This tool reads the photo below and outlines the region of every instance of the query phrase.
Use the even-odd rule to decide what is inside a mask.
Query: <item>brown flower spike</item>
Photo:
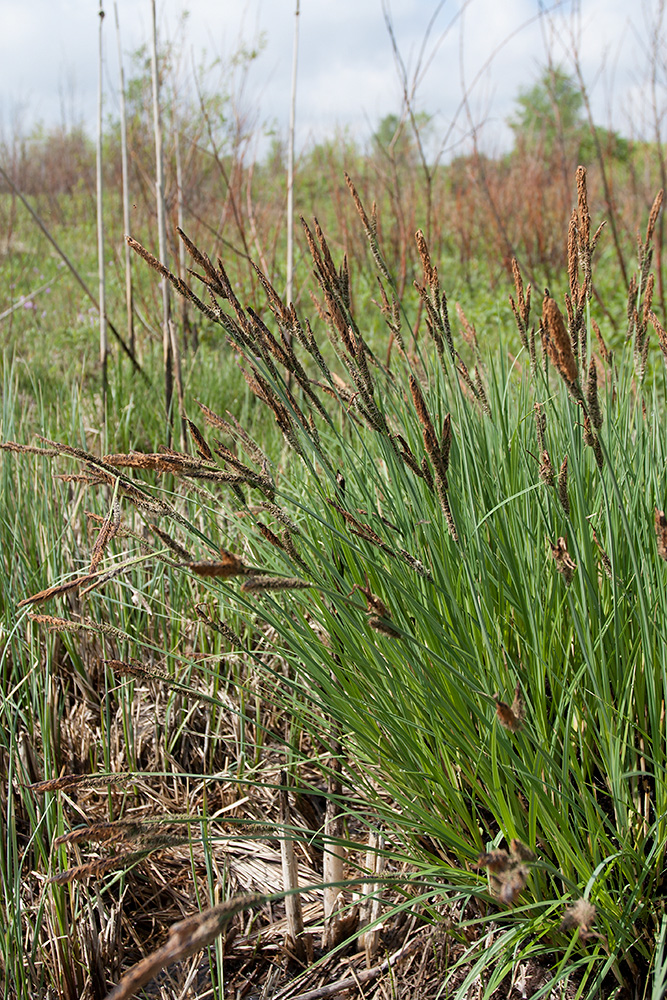
[[[550,359],[561,376],[568,385],[572,385],[577,382],[578,376],[577,366],[571,342],[567,332],[563,318],[556,302],[550,295],[548,289],[545,289],[542,316],[542,326],[545,348]]]
[[[584,898],[580,898],[571,906],[566,909],[561,925],[562,929],[571,929],[578,928],[580,935],[584,939],[591,936],[597,936],[591,929],[596,917],[596,907]]]
[[[513,733],[519,731],[522,727],[525,715],[525,708],[523,700],[520,693],[520,686],[518,682],[515,691],[514,699],[511,706],[500,700],[498,692],[493,696],[496,703],[496,714],[500,723],[504,728]]]
[[[562,574],[566,584],[569,585],[572,580],[576,566],[567,549],[567,539],[561,536],[557,540],[555,545],[551,544],[551,549],[553,557],[556,563],[557,570]]]
[[[664,511],[660,511],[656,506],[655,511],[654,523],[657,540],[658,553],[662,559],[667,560],[667,520]]]
[[[489,882],[492,893],[502,902],[512,906],[526,885],[529,872],[528,864],[536,860],[535,854],[529,847],[515,837],[510,844],[510,853],[502,849],[479,855],[476,867],[486,867],[489,872]]]

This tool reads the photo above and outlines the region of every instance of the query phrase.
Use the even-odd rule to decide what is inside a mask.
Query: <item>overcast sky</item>
[[[470,92],[472,122],[484,123],[486,147],[501,147],[507,140],[506,120],[520,87],[531,86],[546,61],[549,45],[555,60],[572,69],[564,53],[574,33],[597,121],[632,135],[641,130],[640,93],[647,74],[646,41],[657,0],[565,0],[551,4],[549,17],[537,18],[539,9],[550,5],[545,0],[383,0],[391,12],[397,44],[410,76],[414,73],[430,19],[438,12],[422,59],[423,74],[416,93],[416,106],[434,116],[435,134],[460,143],[468,124],[464,113],[449,134],[465,86]],[[380,0],[301,0],[297,119],[299,147],[333,132],[336,126],[346,127],[361,141],[368,137],[383,115],[401,110],[401,88]],[[19,124],[25,132],[39,120],[48,126],[82,121],[94,133],[97,97],[98,0],[0,0],[0,121],[6,137]],[[249,46],[265,43],[246,80],[242,104],[285,135],[287,131],[296,0],[157,0],[159,37],[177,41],[185,70],[203,56],[228,60],[242,42]],[[117,0],[126,72],[130,69],[130,54],[150,38],[151,0]],[[104,0],[105,112],[117,115],[118,57],[113,0]],[[185,27],[178,14],[189,11]]]

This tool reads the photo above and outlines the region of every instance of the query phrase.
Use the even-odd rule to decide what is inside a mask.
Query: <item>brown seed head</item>
[[[489,871],[489,879],[492,892],[500,901],[509,905],[514,904],[526,885],[529,872],[528,863],[535,861],[535,855],[527,846],[517,839],[512,839],[509,853],[503,850],[496,850],[479,856],[476,867],[486,867]]]
[[[562,574],[566,584],[569,585],[572,580],[576,566],[568,552],[566,539],[562,536],[557,539],[556,545],[551,545],[552,554],[555,561],[558,572]]]
[[[567,489],[568,471],[568,456],[566,455],[561,465],[558,476],[558,495],[564,512],[569,518],[570,512],[570,503]]]
[[[664,193],[663,189],[660,189],[655,198],[649,216],[647,227],[645,243],[646,247],[652,239],[659,212],[663,201]]]
[[[539,473],[539,477],[547,486],[552,487],[555,482],[555,471],[551,462],[548,452],[543,450],[540,457]]]
[[[592,423],[597,431],[602,427],[603,420],[599,404],[598,390],[597,369],[594,357],[589,364],[586,388],[586,402]]]
[[[188,419],[188,425],[199,455],[206,460],[212,460],[213,457],[209,447],[202,434],[194,423]]]
[[[586,168],[580,165],[577,169],[576,174],[576,179],[578,202],[578,220],[579,238],[582,246],[588,247],[590,244],[590,216],[587,199]]]
[[[577,215],[576,210],[573,210],[569,225],[568,232],[567,252],[569,285],[571,297],[576,300],[578,293],[578,261],[577,238]]]
[[[607,364],[609,364],[612,357],[611,353],[607,347],[601,334],[599,326],[595,320],[591,318],[591,322],[598,344],[603,361]]]
[[[667,360],[667,332],[658,319],[653,311],[648,311],[648,319],[651,323],[657,333],[661,350],[666,360]]]
[[[664,511],[659,511],[657,507],[655,509],[654,523],[657,540],[658,553],[662,559],[667,560],[667,520]]]
[[[188,567],[196,574],[200,576],[207,577],[226,578],[237,575],[246,575],[252,572],[239,558],[232,553],[221,549],[221,557],[220,561],[203,562],[189,562]]]
[[[517,683],[513,702],[511,706],[501,701],[498,694],[493,695],[496,702],[496,714],[500,723],[504,728],[513,733],[518,731],[522,728],[525,715],[525,707],[520,692],[520,685]]]
[[[509,854],[504,850],[495,850],[490,852],[479,855],[476,863],[476,867],[485,867],[495,873],[501,873],[506,871],[511,863]]]
[[[567,908],[561,924],[562,929],[569,929],[578,928],[580,932],[580,936],[584,938],[592,935],[592,927],[595,921],[596,915],[596,907],[584,898],[580,898],[571,906]]]
[[[524,862],[534,862],[536,859],[536,855],[527,845],[517,838],[513,838],[510,843],[510,850],[513,858],[517,859]]]
[[[312,584],[308,581],[296,578],[278,577],[274,577],[266,575],[250,576],[241,586],[241,591],[245,593],[261,593],[269,591],[300,590],[309,588]]]
[[[542,326],[544,333],[547,352],[554,366],[565,381],[570,384],[575,383],[578,377],[577,365],[570,339],[568,335],[562,315],[554,299],[546,291],[543,301]]]

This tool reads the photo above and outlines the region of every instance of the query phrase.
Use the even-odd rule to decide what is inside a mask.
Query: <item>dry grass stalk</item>
[[[362,892],[362,901],[359,907],[359,925],[360,929],[370,924],[376,924],[379,918],[382,906],[379,882],[369,882],[364,885]],[[365,868],[370,874],[380,876],[385,868],[387,858],[383,851],[384,841],[382,834],[376,831],[370,831],[365,861]],[[359,947],[365,951],[367,967],[371,967],[372,961],[377,952],[380,939],[380,930],[377,926],[360,934],[358,941]]]
[[[287,389],[289,393],[289,379],[293,376],[316,410],[326,419],[327,413],[311,386],[310,380],[293,350],[291,339],[291,324],[287,328],[284,318],[288,313],[280,303],[280,312],[274,307],[281,329],[281,341],[277,340],[258,315],[250,308],[246,309],[250,323],[248,329],[264,359],[271,369],[275,360],[284,368],[287,375]],[[275,299],[280,300],[265,276],[258,271],[263,288],[272,290],[269,296],[270,305]]]
[[[396,434],[395,439],[399,446],[399,453],[404,462],[411,470],[414,474],[420,478],[424,478],[431,492],[433,488],[432,477],[429,472],[428,478],[424,473],[423,466],[420,465],[411,450],[409,445],[401,434]]]
[[[483,380],[481,370],[481,365],[477,364],[475,368],[471,384],[472,389],[475,398],[487,416],[491,416],[491,410]],[[460,374],[467,383],[467,369],[463,362],[459,361],[458,369]]]
[[[378,408],[374,398],[375,389],[368,367],[368,358],[378,364],[364,340],[350,312],[349,277],[345,261],[341,273],[337,273],[327,245],[319,225],[315,219],[316,240],[303,218],[302,223],[315,268],[315,275],[324,294],[326,310],[320,310],[325,320],[330,341],[340,361],[345,365],[356,389],[351,399],[359,412],[373,429],[388,435],[388,429],[384,415]],[[319,411],[326,417],[326,413],[318,402]],[[315,435],[315,427],[311,425],[311,437]],[[327,379],[332,380],[332,374],[327,372]],[[303,426],[307,429],[306,424],[302,419]]]
[[[132,538],[145,544],[143,536],[128,527],[120,524],[114,537],[123,538]],[[91,526],[100,529],[106,520],[104,516],[86,509],[82,512],[89,520]],[[59,476],[55,478],[60,479],[64,477]]]
[[[280,842],[281,859],[285,897],[285,905],[288,933],[291,940],[290,944],[297,958],[302,962],[306,957],[306,949],[304,937],[304,923],[299,888],[298,865],[294,848],[294,840],[288,835],[287,831],[292,822],[288,788],[288,777],[286,771],[281,771],[280,780],[280,807],[279,820],[283,830]]]
[[[423,455],[421,463],[421,467],[422,475],[430,492],[433,492],[434,488],[434,483],[433,478],[427,458]]]
[[[164,945],[133,966],[107,996],[104,1000],[128,1000],[165,967],[203,950],[220,935],[233,917],[244,910],[253,909],[262,904],[264,898],[256,893],[237,897],[222,904],[179,922],[171,926],[167,941]]]
[[[418,382],[414,375],[410,374],[409,383],[416,412],[419,420],[422,426],[422,430],[425,448],[434,466],[437,467],[442,465],[439,445],[438,444],[435,430]],[[446,476],[446,470],[441,470]]]
[[[577,199],[578,201],[578,222],[577,229],[582,248],[590,244],[590,215],[588,207],[587,198],[586,169],[582,166],[578,166],[576,173]]]
[[[649,215],[645,239],[645,246],[648,246],[652,241],[656,223],[664,198],[664,192],[661,188],[656,195],[651,209]]]
[[[428,246],[422,230],[418,230],[415,235],[415,240],[422,265],[424,274],[424,284],[431,294],[433,302],[437,304],[439,299],[440,290],[437,269],[431,262]]]
[[[400,555],[411,568],[419,575],[427,579],[431,579],[431,573],[421,561],[410,553],[403,549],[399,549],[398,551]]]
[[[301,449],[295,434],[293,423],[288,410],[277,397],[269,385],[256,368],[251,368],[251,372],[242,368],[242,373],[246,382],[256,397],[273,411],[276,423],[284,437],[286,442],[297,454],[301,454]]]
[[[341,770],[342,745],[336,740],[332,746],[330,768],[327,778],[327,800],[324,827],[323,848],[323,882],[325,886],[323,893],[324,923],[322,942],[323,949],[329,950],[335,947],[345,938],[345,925],[338,911],[338,898],[341,892],[340,885],[344,879],[344,865],[346,852],[341,842],[344,834],[344,820],[340,798],[342,794]]]
[[[584,285],[588,291],[591,287],[591,259],[590,228],[590,216],[587,199],[586,169],[582,166],[578,166],[576,173],[576,178],[578,209],[578,215],[576,221],[576,233],[584,276]]]
[[[371,615],[368,619],[369,626],[379,633],[391,638],[400,638],[401,634],[387,619],[375,615]]]
[[[654,516],[654,525],[657,541],[658,553],[662,559],[667,560],[667,520],[664,511],[660,511],[656,506]]]
[[[651,313],[651,308],[654,285],[654,274],[650,273],[647,279],[643,291],[641,310],[637,307],[633,308],[632,319],[632,327],[634,331],[634,348],[633,352],[634,358],[635,372],[639,382],[643,382],[647,362],[649,342],[648,331],[648,325]]]
[[[500,901],[508,905],[513,905],[526,885],[529,874],[529,864],[535,861],[535,855],[527,846],[517,839],[512,839],[509,852],[502,850],[496,850],[480,855],[477,861],[477,867],[486,867],[489,873],[489,881],[492,894]]]
[[[569,517],[570,513],[570,505],[567,487],[568,473],[568,456],[566,455],[562,463],[559,471],[557,484],[559,500],[566,516]]]
[[[567,549],[567,542],[565,537],[560,536],[555,545],[550,543],[551,552],[556,564],[557,571],[562,574],[566,585],[569,585],[572,581],[576,565],[572,559]]]
[[[80,483],[88,485],[99,485],[103,484],[107,481],[103,476],[86,473],[80,473],[78,474],[55,474],[53,478],[64,483]]]
[[[434,304],[432,291],[426,285],[422,286],[415,282],[415,286],[425,307],[427,329],[434,342],[444,373],[448,374],[447,367],[444,357],[444,343],[447,343],[451,359],[461,380],[470,391],[471,395],[481,406],[485,413],[491,413],[478,365],[473,378],[460,355],[454,346],[448,315],[446,298],[444,294]],[[420,253],[425,254],[428,265],[427,275],[430,275],[433,282],[437,282],[437,272],[431,265],[423,235],[418,231]],[[475,342],[477,337],[473,337],[473,329],[465,318],[462,317],[470,332],[471,339]]]
[[[262,450],[232,415],[228,414],[230,421],[225,420],[198,400],[197,402],[208,424],[221,430],[238,440],[254,462],[261,467],[265,475],[269,475],[270,464],[268,459]]]
[[[170,474],[186,478],[237,485],[248,485],[259,490],[267,496],[273,497],[275,489],[273,482],[269,477],[252,469],[240,462],[232,452],[220,444],[215,444],[216,451],[234,468],[234,472],[223,471],[209,463],[185,454],[169,451],[151,454],[138,452],[105,456],[105,462],[115,467],[128,467],[155,471],[159,474]]]
[[[286,527],[281,534],[282,547],[294,564],[300,567],[303,571],[308,572],[308,569],[304,561],[296,548],[292,535]]]
[[[178,235],[193,259],[197,264],[203,268],[215,294],[224,299],[227,297],[227,290],[225,285],[221,283],[221,278],[218,274],[208,255],[198,249],[181,228],[177,228]]]
[[[399,554],[411,568],[421,576],[430,579],[430,573],[420,560],[402,548],[397,549],[387,544],[368,524],[357,519],[338,503],[331,498],[326,498],[326,502],[332,507],[339,512],[349,526],[351,533],[376,546],[393,559]],[[423,476],[432,490],[433,488],[433,481],[427,466],[425,469],[421,469],[416,473]]]
[[[628,294],[626,310],[628,325],[626,336],[626,342],[632,338],[634,332],[635,326],[637,298],[638,290],[638,284],[636,275],[632,275],[628,290]]]

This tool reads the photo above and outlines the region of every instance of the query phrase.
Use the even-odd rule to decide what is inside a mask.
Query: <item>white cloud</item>
[[[462,98],[460,53],[462,49],[465,83],[470,88],[480,70],[489,61],[471,93],[473,119],[492,118],[499,141],[519,87],[531,85],[545,61],[545,39],[551,38],[554,57],[564,62],[572,20],[572,3],[562,3],[548,22],[527,24],[537,11],[537,0],[470,0],[462,18],[456,19],[461,0],[445,3],[432,31],[428,54],[451,20],[455,21],[425,73],[418,92],[419,106],[435,115],[439,128],[446,128]],[[335,123],[350,126],[358,136],[367,135],[383,115],[400,108],[401,90],[379,0],[301,0],[298,109],[297,116],[300,142],[332,132]],[[90,0],[0,0],[0,98],[5,124],[17,103],[28,103],[24,126],[39,120],[56,125],[64,115],[80,114],[91,129],[96,115],[98,6]],[[230,57],[242,37],[252,44],[263,31],[267,46],[251,70],[246,100],[258,106],[261,118],[275,122],[284,133],[288,117],[295,0],[250,0],[244,5],[235,0],[184,0],[190,13],[183,35],[179,16],[182,0],[158,0],[160,35],[181,44],[186,65],[205,48],[210,56]],[[591,87],[596,117],[606,122],[605,91],[614,77],[613,124],[623,128],[627,121],[627,100],[644,80],[646,59],[627,22],[632,13],[641,33],[644,22],[630,11],[626,0],[581,0],[580,57],[584,74]],[[436,8],[436,0],[391,0],[392,17],[399,49],[411,74],[414,70],[428,21]],[[123,47],[129,53],[148,41],[151,21],[149,0],[118,0]],[[104,0],[106,76],[109,89],[117,85],[117,52],[112,0]],[[109,93],[106,110],[114,110],[118,101]],[[605,58],[608,72],[595,83]]]

